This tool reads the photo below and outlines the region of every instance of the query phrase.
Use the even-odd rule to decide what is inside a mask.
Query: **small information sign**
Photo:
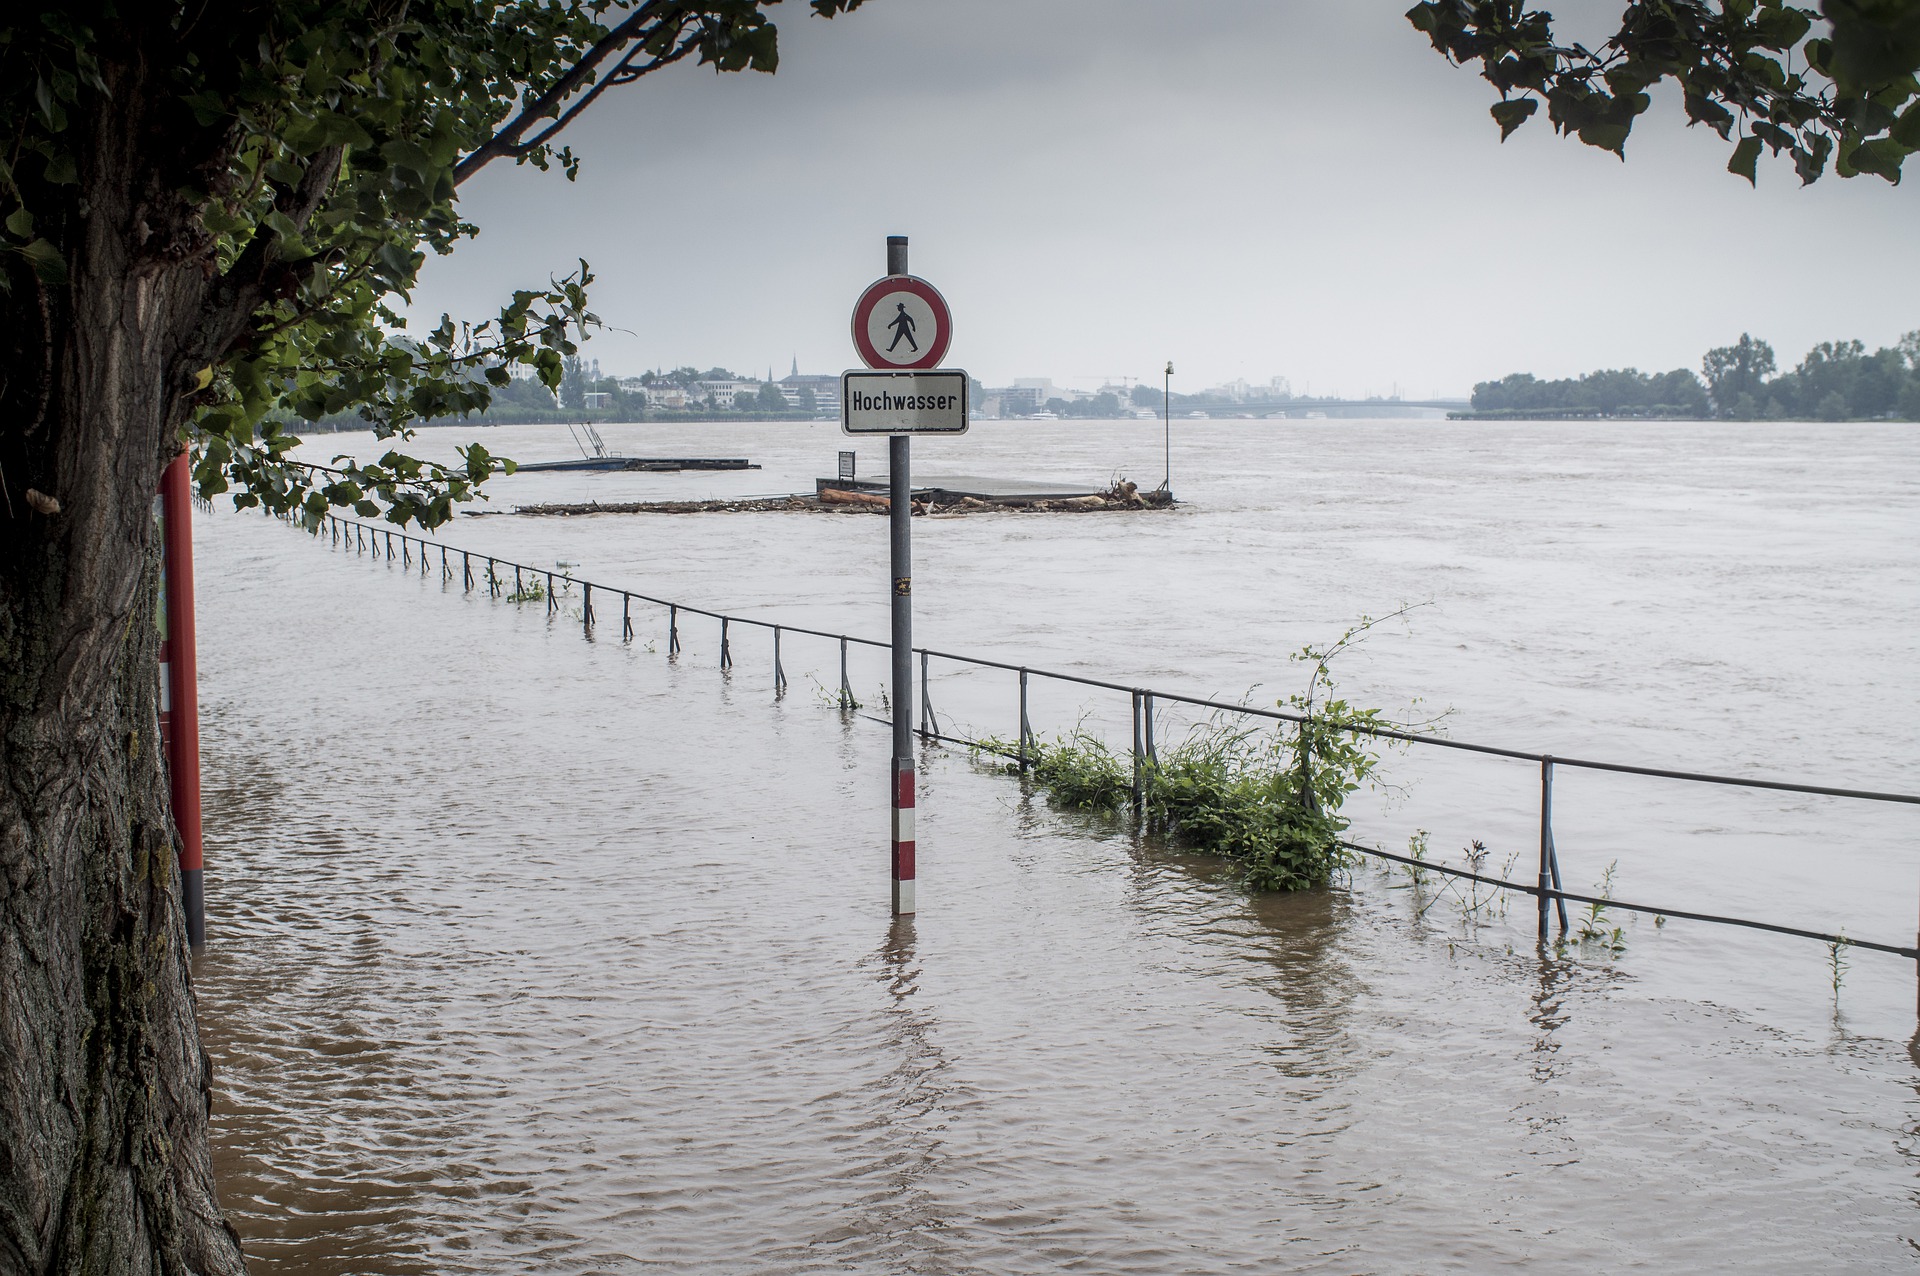
[[[838,452],[838,479],[842,481],[853,481],[856,477],[856,452],[843,450]]]
[[[964,370],[942,369],[922,371],[879,371],[851,370],[843,373],[841,391],[843,432],[851,435],[872,434],[900,435],[965,433],[968,428],[968,375]]]

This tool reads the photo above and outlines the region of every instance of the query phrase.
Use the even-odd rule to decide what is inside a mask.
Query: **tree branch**
[[[224,356],[243,332],[259,307],[273,295],[266,284],[278,262],[279,235],[262,225],[231,267],[212,284],[202,303],[200,321],[180,352],[190,368],[204,367]],[[274,202],[297,229],[304,228],[326,197],[339,173],[345,147],[335,144],[316,153],[295,188]]]
[[[560,104],[591,78],[596,68],[610,56],[640,38],[641,31],[666,5],[665,0],[649,0],[595,44],[547,90],[534,99],[487,141],[455,164],[453,179],[457,187],[494,159],[523,154],[530,144],[521,141],[528,130],[543,119],[560,114]]]
[[[696,37],[681,38],[673,53],[655,58],[637,67],[633,65],[633,58],[643,50],[635,47],[615,68],[557,120],[534,137],[513,149],[518,153],[523,153],[541,145],[563,130],[607,88],[630,83],[663,67],[680,61],[700,46]]]

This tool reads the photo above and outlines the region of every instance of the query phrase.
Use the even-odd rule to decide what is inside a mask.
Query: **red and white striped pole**
[[[189,458],[184,452],[163,471],[160,498],[162,516],[164,603],[166,626],[161,649],[161,730],[163,751],[167,760],[173,816],[182,840],[179,861],[182,902],[189,942],[197,954],[205,943],[202,833],[191,532],[191,479]]]
[[[911,519],[910,434],[889,435],[889,509],[891,600],[891,656],[893,732],[892,801],[893,828],[891,861],[892,911],[897,916],[916,912],[915,799],[916,780],[911,717],[913,694],[911,604]],[[887,241],[888,275],[908,275],[908,242],[905,236],[890,236]]]
[[[904,760],[896,759],[893,814],[892,871],[892,910],[895,915],[909,915],[915,913],[916,864],[915,859],[915,799],[916,775],[913,760],[909,758]]]

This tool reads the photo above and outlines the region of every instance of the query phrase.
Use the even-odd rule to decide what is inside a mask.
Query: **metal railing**
[[[1033,767],[1035,737],[1028,712],[1032,678],[1127,694],[1132,702],[1132,795],[1136,810],[1141,809],[1147,770],[1157,759],[1154,724],[1156,702],[1294,724],[1309,723],[1307,715],[1140,687],[1114,681],[923,647],[912,649],[920,660],[920,738],[959,745],[1007,757],[1024,773]],[[1579,758],[1469,742],[1360,723],[1341,722],[1336,730],[1379,739],[1534,763],[1540,767],[1538,870],[1532,883],[1493,877],[1351,841],[1340,844],[1352,852],[1535,897],[1540,939],[1547,940],[1555,911],[1561,933],[1568,929],[1568,901],[1629,912],[1698,921],[1801,937],[1920,960],[1920,945],[1902,946],[1751,919],[1633,903],[1564,890],[1553,832],[1553,799],[1556,768],[1570,768],[1737,788],[1824,796],[1854,801],[1920,805],[1920,795],[1708,773]],[[632,606],[636,601],[666,610],[669,656],[681,654],[680,619],[683,613],[720,622],[719,668],[732,669],[730,626],[741,625],[772,631],[775,694],[786,691],[782,636],[796,634],[838,643],[840,676],[836,703],[844,711],[857,707],[847,672],[850,646],[890,650],[885,641],[726,613],[631,590],[596,584],[563,573],[561,579],[583,589],[582,631],[590,635],[595,627],[594,591],[622,599],[621,640],[633,639]],[[932,660],[1017,674],[1019,702],[1017,744],[1012,748],[942,732],[933,708],[928,677]],[[513,568],[516,595],[524,597],[523,572],[544,576],[549,616],[558,609],[554,573],[490,555],[456,549],[420,536],[328,515],[321,533],[358,551],[394,560],[396,540],[403,565],[429,571],[428,552],[437,551],[444,581],[459,575],[466,593],[477,589],[474,564],[485,563],[485,589],[494,598],[502,594],[501,568]]]

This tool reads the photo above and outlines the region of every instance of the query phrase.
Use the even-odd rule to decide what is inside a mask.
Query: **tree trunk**
[[[208,287],[208,271],[183,252],[170,261],[150,244],[153,188],[150,122],[138,117],[145,87],[139,67],[109,69],[111,92],[70,131],[79,170],[65,227],[54,226],[69,277],[46,282],[10,253],[3,260],[10,288],[0,302],[0,709],[0,1273],[242,1273],[240,1243],[216,1204],[208,1145],[210,1066],[198,1038],[171,817],[158,736],[157,552],[153,502],[163,464],[173,456],[184,402],[181,366]]]

